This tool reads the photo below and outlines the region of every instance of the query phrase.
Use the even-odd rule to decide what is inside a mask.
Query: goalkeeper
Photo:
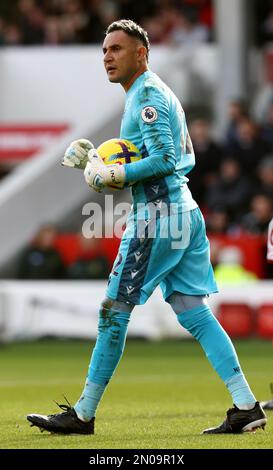
[[[207,303],[206,296],[218,291],[210,262],[209,244],[202,215],[187,186],[187,175],[195,164],[195,158],[182,107],[175,95],[148,66],[149,44],[147,33],[139,26],[130,20],[121,20],[113,23],[108,27],[103,45],[104,64],[110,83],[121,83],[126,93],[125,111],[122,119],[120,137],[133,142],[140,150],[144,158],[138,162],[122,165],[104,165],[92,143],[83,139],[73,142],[65,153],[63,164],[71,167],[84,168],[84,177],[90,187],[98,191],[109,185],[121,188],[131,185],[133,206],[110,277],[105,299],[101,306],[97,341],[92,355],[85,385],[81,396],[74,406],[60,405],[64,412],[47,416],[34,414],[28,415],[28,420],[34,425],[51,432],[66,433],[93,434],[96,411],[103,394],[118,364],[123,352],[130,315],[135,305],[144,304],[159,284],[165,301],[169,303],[180,325],[187,329],[200,343],[209,361],[228,389],[234,405],[228,412],[224,422],[217,427],[206,429],[204,433],[235,433],[253,430],[266,424],[266,416],[249,387],[241,368],[231,341],[214,316]],[[180,242],[171,235],[173,225],[182,228]],[[139,236],[139,226],[144,227]],[[140,202],[143,210],[138,210]]]

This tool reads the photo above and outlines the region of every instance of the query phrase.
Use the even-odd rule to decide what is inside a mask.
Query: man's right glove
[[[86,139],[79,139],[72,142],[66,150],[63,158],[62,165],[73,168],[81,169],[85,169],[86,165],[88,161],[88,151],[94,148],[92,142]]]
[[[123,189],[125,180],[125,171],[123,165],[117,164],[106,165],[99,154],[96,149],[89,150],[88,156],[89,162],[88,162],[84,171],[84,176],[85,180],[89,187],[93,188],[96,192],[101,192],[104,187],[107,186],[116,189]]]

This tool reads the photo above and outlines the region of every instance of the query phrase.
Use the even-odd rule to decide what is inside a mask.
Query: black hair
[[[133,21],[128,19],[121,19],[110,24],[107,29],[105,34],[107,35],[108,34],[114,31],[119,31],[119,30],[123,31],[130,36],[139,39],[147,50],[147,60],[149,53],[150,49],[150,45],[148,35],[146,31],[139,25]]]

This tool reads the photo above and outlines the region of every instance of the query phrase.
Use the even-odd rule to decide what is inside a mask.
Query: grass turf
[[[128,340],[123,358],[97,412],[95,436],[65,436],[39,432],[38,428],[31,428],[25,418],[26,414],[34,412],[44,414],[55,413],[59,410],[52,400],[64,403],[63,393],[73,404],[80,395],[85,377],[93,344],[79,341],[55,341],[51,340],[32,343],[23,343],[0,346],[0,394],[1,414],[0,449],[165,449],[273,449],[273,412],[268,412],[268,423],[265,432],[261,431],[239,435],[206,436],[199,433],[208,426],[218,425],[223,419],[226,411],[231,405],[230,397],[221,381],[211,368],[198,344],[193,341],[171,341],[151,342]],[[262,400],[270,398],[268,385],[272,378],[272,342],[252,341],[241,341],[235,343],[243,369],[257,397]]]

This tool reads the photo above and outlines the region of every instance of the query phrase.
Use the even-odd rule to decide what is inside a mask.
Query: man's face
[[[129,83],[134,74],[139,70],[143,62],[143,48],[141,44],[137,39],[126,34],[125,32],[118,30],[110,33],[106,36],[103,45],[104,61],[104,65],[110,82],[117,83],[121,83],[123,86]]]

